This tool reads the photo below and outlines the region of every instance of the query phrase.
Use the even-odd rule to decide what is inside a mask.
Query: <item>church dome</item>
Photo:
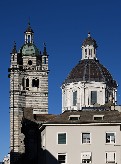
[[[88,37],[83,41],[82,46],[93,45],[96,49],[98,47],[96,41],[91,37],[90,33],[88,33]]]
[[[23,54],[21,55],[25,55],[28,56],[26,55],[38,56],[39,55],[39,51],[37,47],[32,43],[27,43],[25,44],[20,48],[19,53]]]
[[[64,82],[64,83],[68,83],[82,81],[86,81],[103,82],[108,83],[109,86],[113,87],[117,87],[116,81],[114,80],[113,80],[112,76],[108,70],[101,64],[100,65],[99,60],[93,59],[83,59],[85,60],[81,60],[72,70],[69,74],[65,81]]]

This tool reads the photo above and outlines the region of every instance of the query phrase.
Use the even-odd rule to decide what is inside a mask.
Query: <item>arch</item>
[[[39,79],[32,79],[32,87],[37,87],[38,89],[39,85]]]
[[[23,76],[22,81],[23,90],[25,90],[25,78]]]

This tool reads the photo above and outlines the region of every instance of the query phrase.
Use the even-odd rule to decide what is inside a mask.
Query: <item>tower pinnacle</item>
[[[30,43],[34,44],[33,43],[33,35],[34,33],[30,25],[30,20],[28,23],[28,26],[25,32],[25,44]]]

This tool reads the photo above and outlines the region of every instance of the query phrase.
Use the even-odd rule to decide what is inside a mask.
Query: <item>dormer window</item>
[[[94,115],[93,118],[93,120],[103,120],[104,119],[104,115]]]
[[[69,118],[69,120],[75,121],[80,119],[80,115],[70,115]]]

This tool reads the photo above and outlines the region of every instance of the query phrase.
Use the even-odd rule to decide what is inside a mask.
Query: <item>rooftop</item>
[[[63,113],[54,117],[50,120],[46,121],[45,124],[79,124],[96,123],[121,123],[121,114],[120,112],[116,110],[104,111],[83,111],[79,110],[81,111],[66,111]],[[78,116],[79,119],[69,119],[72,114],[74,118],[74,116]],[[103,119],[94,119],[94,117],[102,117],[103,115]]]

